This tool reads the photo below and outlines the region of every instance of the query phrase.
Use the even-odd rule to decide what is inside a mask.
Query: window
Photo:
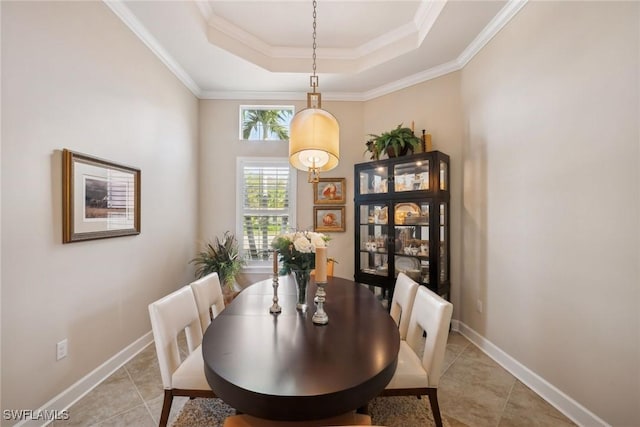
[[[241,140],[280,140],[287,141],[289,137],[290,122],[294,114],[294,106],[269,105],[257,106],[240,105],[240,127],[239,132]]]
[[[287,158],[238,158],[237,165],[238,174],[237,179],[238,197],[237,195],[238,217],[236,226],[241,252],[249,267],[253,266],[270,265],[268,261],[272,256],[271,241],[277,235],[295,227],[295,211],[296,175],[290,166]]]

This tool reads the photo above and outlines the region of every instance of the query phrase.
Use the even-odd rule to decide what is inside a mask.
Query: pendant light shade
[[[317,1],[313,0],[313,43],[312,47],[313,73],[310,78],[311,93],[307,93],[307,108],[300,111],[294,116],[290,124],[289,147],[289,161],[292,166],[300,170],[308,171],[308,182],[319,182],[319,172],[328,171],[336,167],[339,162],[339,126],[335,117],[321,107],[321,94],[316,91],[319,79],[316,73],[316,15]]]
[[[336,167],[339,162],[339,126],[335,117],[325,110],[318,108],[307,108],[298,112],[291,121],[289,148],[289,158],[291,165],[298,169],[306,171],[313,169],[320,171],[328,171]]]

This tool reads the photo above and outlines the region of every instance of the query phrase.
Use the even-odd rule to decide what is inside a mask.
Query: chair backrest
[[[406,338],[409,322],[416,293],[419,286],[417,282],[408,277],[406,274],[401,272],[397,277],[391,304],[390,315],[398,326],[401,340],[405,340]]]
[[[418,354],[423,339],[425,340],[423,350],[422,365],[428,375],[429,387],[437,387],[441,376],[453,307],[451,303],[445,300],[424,286],[420,286],[416,294],[406,340],[408,345]],[[423,338],[423,331],[426,332],[426,339]]]
[[[211,322],[225,307],[224,298],[221,285],[218,274],[214,272],[195,281],[190,284],[194,295],[198,312],[200,317],[201,327],[204,332]]]
[[[171,379],[174,372],[181,365],[178,343],[178,336],[184,329],[187,341],[189,354],[201,344],[203,334],[191,286],[185,286],[149,305],[149,312],[163,385],[166,390],[172,388]]]

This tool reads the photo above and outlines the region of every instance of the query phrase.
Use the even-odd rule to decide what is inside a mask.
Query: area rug
[[[427,398],[418,399],[412,396],[408,397],[403,396],[399,397],[387,397],[374,399],[369,405],[369,411],[374,425],[393,427],[417,427],[434,426],[431,410]],[[173,427],[221,427],[226,417],[235,414],[234,409],[226,404],[220,399],[206,399],[198,398],[186,402],[176,419],[172,424]],[[443,424],[448,427],[452,427],[444,413],[443,416]]]

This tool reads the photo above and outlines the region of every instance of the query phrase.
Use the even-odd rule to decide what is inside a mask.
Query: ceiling
[[[304,99],[312,72],[313,5],[311,0],[215,0],[147,1],[103,0],[122,19],[198,98],[209,99]],[[525,2],[521,0],[450,0],[446,1],[404,0],[317,0],[317,73],[319,77],[319,90],[325,100],[367,100],[460,69],[518,12]]]

